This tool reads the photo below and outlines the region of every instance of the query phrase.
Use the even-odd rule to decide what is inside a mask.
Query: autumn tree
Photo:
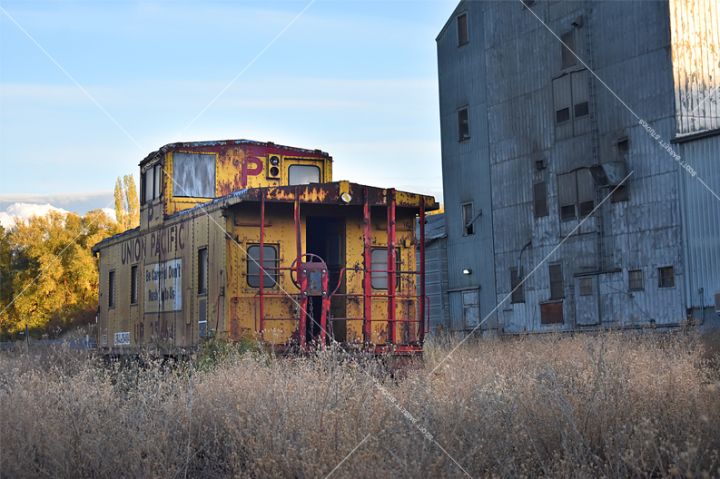
[[[114,198],[116,217],[118,224],[123,231],[129,229],[139,226],[140,210],[139,199],[133,174],[122,176],[117,178],[114,191]]]
[[[6,237],[9,249],[12,253],[8,269],[11,273],[11,286],[15,299],[0,325],[4,333],[17,333],[27,327],[32,330],[48,331],[50,325],[62,329],[77,322],[78,318],[90,318],[97,307],[98,282],[97,263],[91,251],[92,246],[106,237],[119,232],[119,226],[101,210],[93,210],[82,217],[76,214],[52,212],[45,216],[32,217],[26,222],[19,222]]]
[[[11,250],[7,231],[0,225],[0,331],[5,322],[9,317],[8,306],[10,305],[12,294],[12,280],[11,257]]]

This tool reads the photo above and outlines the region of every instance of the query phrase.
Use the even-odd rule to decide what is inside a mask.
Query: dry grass
[[[607,477],[720,477],[720,378],[711,362],[718,359],[701,340],[679,335],[657,337],[620,335],[532,338],[464,344],[434,374],[429,374],[454,344],[428,345],[425,364],[402,379],[390,379],[377,362],[342,361],[331,351],[317,358],[275,359],[255,354],[231,355],[210,368],[105,366],[66,353],[41,361],[25,355],[0,356],[0,472],[5,477],[325,477],[362,440],[370,435],[334,472],[333,477],[465,477],[461,467],[474,477],[500,476]],[[418,431],[423,426],[453,459]],[[397,399],[397,408],[382,391]]]

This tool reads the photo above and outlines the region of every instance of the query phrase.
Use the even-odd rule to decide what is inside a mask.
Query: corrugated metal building
[[[720,292],[720,100],[720,6],[716,0],[627,1],[517,1],[461,1],[437,38],[443,167],[447,231],[449,305],[453,330],[469,330],[482,323],[482,329],[511,333],[619,327],[677,326],[690,317],[708,323],[716,320],[715,295]]]
[[[428,302],[428,310],[429,332],[436,334],[442,334],[448,332],[451,328],[447,291],[448,287],[447,238],[445,227],[445,217],[444,213],[426,215],[425,226],[425,261],[426,283],[426,294]],[[419,237],[419,227],[416,227],[416,237]],[[419,253],[416,262],[419,262]]]

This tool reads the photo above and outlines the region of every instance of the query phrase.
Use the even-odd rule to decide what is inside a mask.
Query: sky
[[[16,203],[44,203],[81,213],[90,209],[110,206],[115,178],[132,172],[137,177],[137,164],[148,153],[170,142],[243,138],[327,151],[334,157],[334,178],[431,194],[442,200],[440,145],[435,38],[456,5],[456,0],[384,1],[303,0],[297,1],[159,1],[151,2],[97,1],[0,1],[0,212]]]

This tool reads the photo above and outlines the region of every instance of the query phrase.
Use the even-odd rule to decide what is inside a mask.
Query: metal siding
[[[717,0],[670,0],[669,6],[672,29],[672,48],[673,70],[675,82],[675,102],[677,121],[677,134],[682,135],[720,128],[720,27],[720,5]]]
[[[550,298],[546,264],[525,282],[525,303],[500,306],[499,325],[509,332],[573,329],[576,309],[572,275],[602,268],[607,272],[598,276],[599,306],[602,324],[676,324],[684,318],[682,231],[677,176],[683,173],[670,155],[639,125],[637,120],[595,77],[590,77],[590,118],[572,138],[561,140],[555,128],[552,79],[559,77],[560,43],[525,8],[514,2],[473,2],[462,7],[483,14],[484,43],[473,35],[469,44],[459,53],[448,28],[438,39],[445,200],[448,213],[448,259],[450,288],[471,287],[472,281],[458,277],[458,271],[493,244],[493,274],[481,268],[478,282],[482,288],[493,281],[497,289],[493,305],[480,301],[486,311],[510,293],[508,269],[516,265],[530,273],[578,222],[559,222],[556,174],[618,158],[616,143],[620,137],[629,137],[628,171],[635,171],[629,183],[630,200],[619,203],[606,202],[548,261],[562,261],[566,270],[564,325],[540,326],[538,303]],[[578,52],[606,83],[668,142],[674,132],[674,92],[670,48],[670,24],[667,2],[539,2],[530,7],[560,35],[582,14]],[[481,175],[473,174],[464,162],[477,156],[490,159],[491,199],[481,196],[485,219],[492,216],[492,242],[482,237],[457,238],[460,198],[490,184],[475,184]],[[447,128],[460,98],[473,98],[466,93],[485,82],[487,94],[472,110],[473,141],[458,146],[454,129]],[[532,217],[532,182],[547,181],[549,216],[541,218]],[[630,294],[627,290],[627,269],[641,267],[645,272],[646,291]],[[677,276],[675,288],[657,288],[657,267],[674,264]],[[455,294],[450,294],[452,322],[459,328],[463,311]],[[606,187],[598,192],[598,201],[610,192]],[[545,161],[545,169],[535,169],[537,160]]]
[[[685,271],[687,278],[687,308],[708,308],[714,305],[714,294],[720,292],[720,201],[699,183],[697,179],[685,173],[680,176],[682,217],[686,231],[685,235],[687,260]],[[720,134],[716,136],[700,139],[677,145],[680,155],[697,170],[697,175],[716,193],[720,192]]]
[[[492,212],[490,190],[491,182],[489,160],[487,103],[486,65],[483,55],[477,55],[478,47],[486,41],[484,14],[487,5],[477,2],[461,2],[452,16],[467,11],[470,41],[466,46],[458,47],[456,22],[450,21],[437,39],[439,70],[440,104],[444,198],[446,208],[448,288],[452,290],[468,288],[480,288],[481,319],[487,315],[494,305],[495,295],[493,261]],[[473,201],[476,214],[482,213],[475,222],[475,235],[463,236],[460,204]],[[470,140],[457,142],[457,109],[468,105],[470,130]],[[449,298],[453,319],[463,314],[454,292]],[[470,275],[461,274],[465,268],[472,270]]]

